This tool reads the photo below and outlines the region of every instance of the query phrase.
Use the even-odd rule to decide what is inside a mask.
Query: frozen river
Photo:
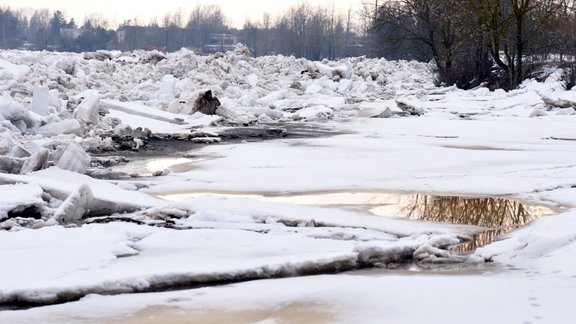
[[[315,62],[283,57],[249,58],[240,53],[203,57],[185,50],[170,54],[156,64],[142,64],[148,52],[110,53],[110,60],[99,61],[74,54],[53,53],[3,52],[0,58],[1,119],[0,230],[0,308],[0,322],[14,323],[51,322],[208,322],[281,323],[286,322],[393,323],[572,323],[576,312],[571,304],[576,297],[576,170],[575,111],[553,103],[576,102],[575,91],[564,91],[557,73],[542,82],[527,80],[519,89],[507,92],[481,88],[465,91],[450,87],[435,88],[428,64],[356,58],[330,62]],[[192,98],[209,86],[223,104],[217,115],[190,114]],[[317,79],[300,72],[312,66],[320,73]],[[303,125],[293,137],[289,125]],[[334,71],[345,76],[341,81],[332,78]]]

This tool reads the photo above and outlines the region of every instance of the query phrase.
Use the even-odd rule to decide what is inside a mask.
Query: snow
[[[16,185],[0,185],[0,195],[2,199],[0,203],[0,220],[5,219],[10,211],[14,210],[17,206],[25,206],[25,207],[43,204],[42,195],[42,188],[37,185],[30,185],[18,184]]]
[[[96,200],[95,204],[105,205],[110,204],[116,207],[111,210],[122,209],[121,206],[146,207],[151,207],[159,205],[164,201],[155,198],[143,193],[135,191],[125,190],[117,186],[106,181],[94,179],[87,176],[53,167],[25,175],[18,175],[0,174],[1,181],[11,181],[39,185],[44,189],[57,195],[66,197],[78,189],[79,184],[85,184],[89,185]]]
[[[525,81],[518,90],[492,92],[484,88],[465,91],[453,87],[435,88],[429,64],[361,58],[316,62],[281,56],[250,58],[241,46],[236,52],[202,57],[187,50],[166,54],[137,51],[132,53],[106,52],[112,60],[102,61],[91,59],[100,53],[81,54],[15,51],[4,51],[0,60],[0,217],[0,258],[4,260],[0,282],[0,303],[20,302],[51,303],[81,299],[73,303],[0,313],[0,322],[34,322],[107,321],[165,307],[192,316],[209,316],[223,312],[263,312],[268,314],[253,321],[280,321],[283,308],[321,312],[329,322],[458,323],[568,322],[575,315],[570,302],[575,297],[576,151],[574,131],[576,98],[573,91],[565,91],[556,72],[543,82]],[[461,256],[446,250],[482,228],[375,216],[354,206],[387,205],[369,193],[410,192],[488,197],[503,196],[557,208],[558,215],[545,217],[508,234],[469,255]],[[96,170],[89,152],[113,149],[113,138],[135,136],[134,148],[146,145],[145,132],[213,143],[158,159],[137,158],[117,170],[134,168],[148,178],[98,180],[82,173]],[[228,142],[218,136],[229,127],[250,125],[288,129],[297,120],[304,129],[323,130],[307,137],[290,137],[264,141]],[[453,263],[449,271],[370,270],[334,275],[280,278],[355,269],[375,265],[392,267],[406,258],[435,270],[438,263]],[[190,114],[197,94],[210,89],[222,104],[216,115]],[[237,284],[161,293],[130,294],[230,281]],[[32,206],[41,218],[30,222],[9,215],[20,214]],[[158,62],[151,62],[152,54],[166,57]]]
[[[30,70],[29,66],[24,65],[16,64],[0,58],[0,80],[14,80],[18,81],[22,77],[26,75]]]
[[[205,322],[213,318],[218,322],[268,322],[273,323],[290,321],[310,313],[309,321],[314,321],[314,315],[323,315],[318,322],[344,323],[360,322],[365,323],[517,323],[529,322],[568,323],[575,313],[571,304],[575,286],[549,278],[537,283],[520,273],[512,272],[512,274],[456,275],[439,275],[421,274],[403,275],[394,273],[380,276],[368,275],[313,276],[294,279],[263,280],[219,287],[203,288],[185,291],[105,297],[96,295],[88,297],[77,303],[16,312],[5,312],[1,316],[8,321],[17,320],[27,323],[40,321],[48,323],[63,322],[72,320],[90,322],[96,321],[162,319],[171,313],[176,320],[182,320]],[[550,304],[554,307],[543,307]]]

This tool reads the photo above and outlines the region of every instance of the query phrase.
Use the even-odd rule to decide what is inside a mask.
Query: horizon
[[[230,27],[241,29],[246,21],[259,22],[266,12],[274,19],[292,7],[304,3],[302,0],[289,0],[278,3],[268,1],[254,0],[237,1],[231,0],[218,0],[185,2],[178,0],[165,0],[161,3],[154,0],[125,0],[120,2],[111,0],[101,0],[97,2],[81,3],[64,0],[45,1],[41,0],[3,0],[5,7],[16,10],[23,10],[27,16],[31,16],[35,10],[47,9],[53,12],[60,10],[68,22],[72,18],[80,24],[88,17],[96,15],[105,18],[111,28],[115,28],[124,22],[129,20],[136,21],[140,24],[148,24],[155,20],[161,22],[162,18],[179,10],[183,11],[185,19],[197,5],[220,5]],[[350,9],[355,12],[360,9],[363,0],[312,0],[307,2],[314,7],[334,8],[338,14],[345,14]]]

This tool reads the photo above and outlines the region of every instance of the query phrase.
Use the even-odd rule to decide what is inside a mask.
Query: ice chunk
[[[308,107],[300,110],[293,116],[297,120],[301,119],[314,120],[324,120],[332,118],[333,114],[333,110],[327,107],[319,105],[319,106]]]
[[[545,110],[537,108],[533,110],[533,112],[528,116],[531,117],[543,117],[548,115],[548,114]]]
[[[65,57],[59,61],[55,64],[56,67],[63,70],[66,74],[72,75],[75,73],[76,67],[75,68],[76,63],[74,59],[72,58]]]
[[[329,107],[335,109],[335,108],[339,108],[344,105],[346,104],[346,98],[344,97],[328,96],[315,96],[305,101],[305,106],[310,106],[321,105]]]
[[[282,90],[272,92],[265,96],[259,99],[260,102],[268,104],[269,103],[280,100],[285,99],[289,91],[284,89]]]
[[[38,128],[37,133],[47,137],[54,136],[61,134],[73,134],[78,136],[82,136],[82,129],[80,124],[78,120],[74,119],[68,119],[62,121],[48,124]]]
[[[27,66],[23,65],[17,65],[7,61],[0,59],[0,80],[8,80],[15,79],[17,80],[28,73],[31,69]]]
[[[307,94],[317,94],[322,90],[322,86],[318,84],[313,84],[309,86],[308,86],[305,92]]]
[[[62,105],[62,102],[60,98],[60,95],[58,91],[54,89],[49,91],[48,100],[48,107],[54,107],[56,110],[57,113],[60,109]],[[49,111],[50,113],[50,108]]]
[[[37,171],[43,168],[47,162],[49,157],[49,150],[43,148],[38,151],[32,154],[24,163],[20,171],[21,174],[25,174]]]
[[[32,206],[41,206],[45,204],[42,198],[43,190],[39,185],[33,184],[18,184],[14,185],[0,185],[0,197],[3,197],[0,201],[0,220],[6,218],[9,212],[19,208],[21,209]]]
[[[75,142],[71,142],[64,150],[64,151],[56,163],[56,166],[62,169],[74,172],[80,173],[84,173],[87,169],[91,160],[90,156],[87,154],[79,144]]]
[[[0,172],[14,174],[19,173],[22,168],[23,165],[25,160],[24,159],[10,156],[0,156]]]
[[[0,96],[0,119],[4,119],[9,121],[14,127],[23,133],[27,131],[27,129],[39,126],[41,120],[39,116],[30,113],[30,111],[9,97]],[[10,127],[8,128],[14,129]]]
[[[180,113],[180,104],[179,100],[172,100],[169,104],[167,110],[168,112],[173,113],[175,114]]]
[[[89,207],[92,202],[94,198],[92,191],[88,185],[84,184],[83,183],[77,191],[69,196],[55,212],[54,217],[59,223],[64,224],[81,220],[83,216],[89,212]]]
[[[98,105],[100,100],[98,93],[95,91],[88,91],[83,102],[76,108],[73,115],[75,119],[80,120],[85,122],[98,123],[99,121],[98,109]]]
[[[364,102],[359,105],[359,109],[358,114],[359,117],[376,118],[387,118],[391,117],[395,114],[404,112],[399,108],[394,100],[386,100],[384,101],[368,102]]]
[[[248,46],[245,45],[241,43],[237,43],[233,51],[235,55],[240,56],[245,58],[250,57],[251,57],[252,54]]]
[[[247,76],[246,80],[248,84],[252,87],[255,87],[257,84],[259,79],[257,75],[255,74],[251,74]]]
[[[557,116],[558,115],[565,116],[570,115],[574,115],[576,114],[576,110],[573,108],[561,108],[556,111]]]
[[[174,92],[176,84],[176,78],[172,75],[165,75],[161,80],[161,85],[159,97],[160,100],[168,100],[174,98]]]
[[[352,88],[352,81],[348,79],[346,79],[341,81],[338,87],[338,91],[342,93],[345,93],[351,90]]]
[[[41,116],[47,116],[49,113],[48,109],[49,97],[49,87],[45,86],[34,87],[33,93],[33,97],[32,102],[31,111]]]
[[[121,137],[128,136],[132,135],[133,131],[130,125],[125,124],[121,124],[117,126],[116,126],[113,131],[114,135],[121,136]]]
[[[31,156],[31,152],[28,151],[21,143],[14,140],[11,140],[12,144],[12,148],[10,152],[10,156],[20,158],[28,157]]]

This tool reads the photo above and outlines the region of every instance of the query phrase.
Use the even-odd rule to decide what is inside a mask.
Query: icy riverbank
[[[197,313],[211,309],[234,311],[272,310],[301,302],[330,314],[329,321],[381,322],[382,308],[391,322],[469,322],[533,322],[562,323],[572,311],[564,301],[576,296],[574,209],[576,205],[576,139],[574,135],[576,92],[563,90],[557,73],[553,71],[545,82],[528,81],[517,91],[460,90],[453,88],[434,88],[428,64],[356,58],[332,62],[313,62],[287,57],[251,58],[240,52],[202,57],[185,50],[173,54],[105,52],[104,56],[51,53],[5,52],[1,53],[0,152],[2,159],[0,217],[0,257],[7,262],[0,283],[0,303],[12,306],[83,299],[75,303],[27,310],[0,312],[0,321],[34,321],[39,318],[70,321],[92,308],[135,297],[97,297],[90,294],[121,294],[217,283],[341,271],[411,259],[430,264],[442,262],[495,263],[497,271],[459,277],[339,275],[266,281],[170,293],[142,295],[133,303],[121,303],[102,316],[125,316],[149,306],[165,306],[178,299],[177,308]],[[464,258],[447,251],[480,228],[374,217],[363,211],[344,210],[338,206],[307,206],[229,197],[200,197],[178,202],[165,201],[156,196],[204,192],[305,193],[336,190],[354,192],[385,191],[451,193],[467,196],[504,196],[565,209],[560,216],[545,217]],[[120,150],[118,137],[127,150],[136,150],[148,140],[145,129],[154,134],[202,140],[213,144],[171,154],[172,159],[190,158],[188,167],[181,170],[165,167],[153,176],[99,181],[81,173],[107,172],[111,165],[123,165],[122,159],[93,159],[85,152]],[[280,129],[295,121],[332,131],[334,136],[283,138],[261,142],[223,142],[219,140],[230,127],[276,125]],[[217,115],[190,114],[192,98],[210,88],[223,104]],[[498,316],[489,312],[470,318],[472,309],[496,307],[511,299],[515,301]],[[415,303],[424,306],[427,315],[402,310]],[[455,296],[482,297],[476,305]],[[450,300],[460,311],[442,312]],[[370,300],[361,306],[356,300],[360,292]],[[493,294],[508,283],[507,294]],[[146,168],[156,170],[145,161],[137,161]]]

